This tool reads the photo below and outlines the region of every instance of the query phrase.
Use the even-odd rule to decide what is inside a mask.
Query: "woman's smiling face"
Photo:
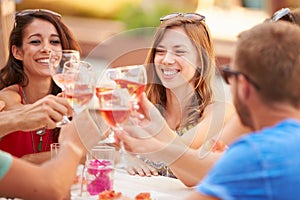
[[[61,50],[62,48],[60,39],[57,31],[53,25],[49,22],[45,20],[38,19],[34,19],[25,29],[22,41],[22,47],[17,49],[17,56],[15,56],[17,59],[22,60],[25,73],[29,76],[50,76],[50,72],[48,63],[49,61],[49,54],[51,50]]]
[[[167,88],[173,88],[185,85],[190,82],[194,75],[196,71],[196,67],[199,63],[198,58],[198,54],[196,49],[189,38],[186,34],[183,28],[179,27],[174,27],[166,31],[162,39],[156,48],[156,52],[155,54],[154,61],[156,72],[163,84]]]

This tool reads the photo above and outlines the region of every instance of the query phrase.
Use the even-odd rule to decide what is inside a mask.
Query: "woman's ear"
[[[23,58],[23,52],[21,48],[19,48],[15,45],[13,45],[12,48],[12,53],[14,57],[18,60],[21,60],[22,62]]]

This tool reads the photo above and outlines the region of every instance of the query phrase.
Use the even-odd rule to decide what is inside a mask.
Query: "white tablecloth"
[[[194,190],[191,188],[187,188],[180,180],[161,176],[141,177],[137,175],[133,176],[129,175],[126,171],[118,169],[116,171],[115,169],[114,190],[117,192],[121,192],[123,195],[132,199],[140,192],[150,192],[151,196],[153,200],[181,200],[186,198]],[[87,199],[98,199],[97,196],[89,198],[85,195],[82,197],[78,197],[78,187],[76,191],[72,191],[72,200]]]

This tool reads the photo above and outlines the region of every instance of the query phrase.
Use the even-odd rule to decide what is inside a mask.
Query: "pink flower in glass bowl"
[[[110,177],[110,173],[112,172],[112,165],[110,161],[106,160],[101,161],[94,159],[96,160],[91,160],[87,168],[87,173],[90,175],[95,176],[93,177],[94,179],[92,180],[87,182],[87,191],[88,191],[90,195],[96,195],[103,191],[112,189],[112,181]]]

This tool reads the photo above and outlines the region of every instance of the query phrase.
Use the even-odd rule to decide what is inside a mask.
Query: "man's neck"
[[[253,122],[254,130],[260,130],[265,127],[273,126],[286,119],[291,118],[292,118],[300,120],[300,109],[298,109],[294,107],[287,103],[274,103],[266,106],[256,107],[257,108],[252,110]]]

